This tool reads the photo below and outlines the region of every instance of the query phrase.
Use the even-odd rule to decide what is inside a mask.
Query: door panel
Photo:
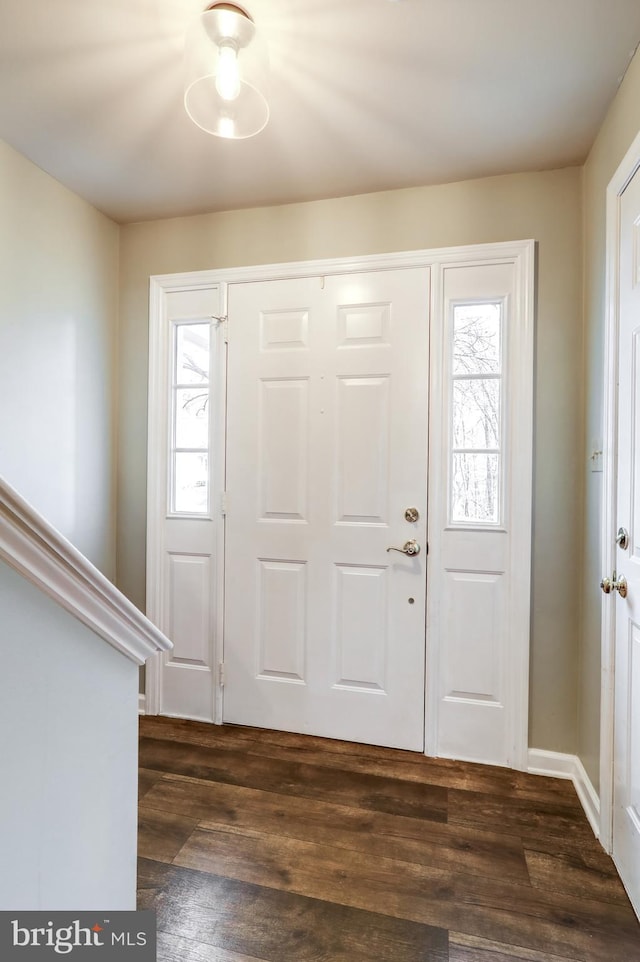
[[[618,525],[630,531],[629,545],[619,546],[616,553],[616,576],[627,580],[627,598],[616,592],[614,787],[613,855],[636,910],[640,911],[640,424],[640,173],[636,173],[621,197],[619,288],[619,349],[617,503]]]
[[[358,274],[234,284],[229,287],[229,337],[224,720],[413,749],[423,748],[426,555],[426,503],[429,273],[426,267]],[[424,550],[414,558],[386,549],[416,538]],[[419,521],[405,521],[405,508],[418,507]]]

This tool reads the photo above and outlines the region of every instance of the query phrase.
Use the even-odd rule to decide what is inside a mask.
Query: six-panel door
[[[229,316],[224,721],[234,722],[418,750],[424,746],[424,711],[429,269],[407,269],[229,285]],[[423,551],[413,556],[386,549],[403,546],[409,539],[419,542]],[[405,510],[417,507],[418,521],[407,521]]]

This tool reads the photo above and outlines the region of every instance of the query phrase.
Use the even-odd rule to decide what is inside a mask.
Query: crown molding
[[[151,655],[172,648],[171,642],[87,559],[0,476],[0,558],[113,647],[138,665],[142,665]]]

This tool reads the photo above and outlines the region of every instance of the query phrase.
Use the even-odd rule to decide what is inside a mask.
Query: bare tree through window
[[[502,397],[502,311],[499,303],[457,304],[453,311],[452,356],[452,394],[450,510],[452,523],[499,523],[500,517]]]
[[[172,399],[172,465],[171,512],[182,514],[206,514],[208,509],[209,475],[210,325],[203,323],[186,324],[179,323],[175,325],[174,341]]]

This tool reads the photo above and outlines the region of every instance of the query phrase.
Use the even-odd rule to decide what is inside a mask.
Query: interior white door
[[[614,783],[613,852],[614,859],[636,910],[640,913],[640,172],[636,174],[621,197],[619,281],[619,349],[617,501],[618,524],[629,532],[628,544],[619,543],[616,556],[617,571],[612,580],[619,585],[622,578],[626,580],[627,593],[616,591]]]
[[[224,721],[418,750],[423,749],[424,735],[429,269],[410,268],[377,272],[232,284],[229,289],[229,314]],[[414,541],[421,553],[412,555],[386,549]],[[416,508],[418,520],[406,520],[405,510]]]

